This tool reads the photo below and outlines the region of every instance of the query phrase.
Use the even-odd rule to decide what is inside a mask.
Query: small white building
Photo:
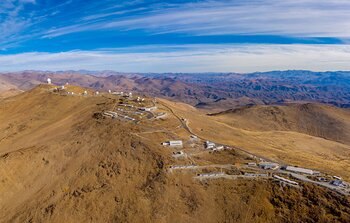
[[[342,178],[338,176],[333,176],[334,179],[338,180],[342,180]]]
[[[267,177],[270,176],[266,173],[244,173],[244,176],[249,177]]]
[[[206,141],[205,144],[206,149],[212,149],[216,146],[215,143],[208,141]]]
[[[135,106],[128,104],[118,104],[121,106],[133,108]]]
[[[162,145],[165,146],[178,147],[182,147],[183,145],[183,144],[182,140],[175,140],[171,141],[163,142]]]
[[[47,78],[47,82],[48,84],[52,84],[52,80],[49,78]]]
[[[274,170],[278,168],[279,166],[279,164],[277,163],[265,162],[261,162],[260,164],[259,162],[259,167],[263,169],[267,170],[271,169],[269,170]]]
[[[176,147],[174,146],[178,147],[182,147],[183,145],[183,144],[182,140],[176,140],[172,141],[169,141],[169,146]]]
[[[157,110],[157,107],[155,106],[151,107],[143,107],[139,109],[142,111],[152,111]]]
[[[224,150],[224,146],[218,146],[214,148],[213,147],[213,151],[219,151]]]
[[[107,111],[102,114],[105,116],[107,116],[113,118],[117,118],[118,116],[119,115],[115,112],[111,111]]]
[[[221,172],[217,172],[213,173],[203,173],[196,175],[199,177],[221,177],[226,175],[225,173]]]
[[[317,171],[313,171],[315,170],[308,169],[297,167],[291,166],[287,166],[286,169],[288,171],[298,173],[304,174],[315,175],[319,174],[319,172]]]

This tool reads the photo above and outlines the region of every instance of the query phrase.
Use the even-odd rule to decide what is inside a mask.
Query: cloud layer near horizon
[[[350,70],[350,45],[252,45],[247,45],[153,45],[140,47],[107,49],[91,51],[73,51],[58,53],[47,53],[37,52],[8,55],[0,55],[0,71],[41,70],[77,70],[81,69],[96,70],[113,70],[123,72],[248,72],[278,70],[295,69],[301,69],[318,71],[339,70]]]

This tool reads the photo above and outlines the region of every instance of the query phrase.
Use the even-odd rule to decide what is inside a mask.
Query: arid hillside
[[[1,78],[0,76],[0,90],[1,92],[6,91],[14,87],[15,87],[15,86],[8,83],[2,79]]]
[[[203,151],[192,156],[192,160],[175,160],[171,155],[173,149],[161,146],[159,142],[171,138],[187,140],[191,137],[181,126],[178,118],[168,111],[168,106],[172,106],[172,102],[164,101],[158,104],[160,110],[169,112],[167,119],[144,119],[137,123],[104,117],[102,112],[114,109],[124,99],[106,94],[93,95],[91,90],[88,96],[66,94],[66,91],[82,92],[86,90],[71,86],[67,86],[65,91],[53,91],[54,86],[42,85],[27,92],[0,101],[0,222],[298,222],[350,222],[350,199],[328,190],[305,183],[301,188],[284,187],[273,181],[265,179],[249,180],[195,180],[196,172],[169,172],[169,166],[178,163],[195,163],[209,166],[227,163],[233,165],[247,162],[252,159],[237,150],[230,150],[214,153]],[[186,142],[185,150],[193,150]]]
[[[278,106],[248,106],[209,115],[214,116],[221,121],[238,128],[255,131],[291,131],[298,132],[327,139],[344,143],[350,145],[350,110],[346,109],[342,109],[325,105],[307,103],[309,104],[290,104]]]
[[[225,114],[221,117],[220,115],[209,116],[204,112],[184,103],[164,101],[178,116],[187,120],[189,128],[196,134],[211,141],[243,148],[250,152],[264,157],[268,157],[272,160],[284,163],[303,166],[309,168],[313,168],[330,173],[342,175],[350,180],[350,164],[349,160],[350,152],[350,146],[344,142],[339,142],[324,138],[303,133],[297,131],[284,129],[283,132],[274,126],[278,125],[274,119],[261,118],[261,119],[247,115],[241,117],[237,115],[237,122],[233,121],[230,115]],[[346,125],[348,119],[347,110],[330,115],[332,111],[338,109],[325,107],[331,117],[326,119],[322,109],[318,110],[315,106],[315,113],[324,118],[327,122],[318,120],[318,116],[308,122],[305,123],[305,129],[313,129],[316,122],[320,130],[330,133],[335,129],[343,135],[336,125],[331,125],[329,130],[327,130],[329,122],[332,122],[332,117]],[[262,122],[250,126],[251,120],[256,120],[256,122]],[[294,115],[300,116],[304,113],[298,113]],[[347,135],[340,139],[345,140]],[[263,125],[267,126],[264,130]]]
[[[5,80],[0,76],[0,98],[3,98],[15,95],[21,92],[21,90],[19,90],[17,86],[10,83]]]

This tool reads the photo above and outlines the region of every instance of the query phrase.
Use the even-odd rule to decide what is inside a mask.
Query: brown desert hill
[[[176,102],[172,102],[164,100],[159,100],[170,108],[177,115],[187,121],[188,126],[194,134],[206,139],[214,142],[237,147],[249,152],[284,164],[295,165],[318,170],[324,172],[337,175],[341,175],[346,179],[350,179],[350,164],[349,160],[350,152],[350,146],[347,144],[294,131],[284,131],[272,130],[268,131],[256,129],[246,129],[233,126],[232,119],[225,116],[209,116],[203,111],[197,109],[187,104]]]
[[[17,94],[21,92],[23,92],[17,88],[18,87],[10,83],[5,80],[0,76],[0,98],[4,98],[12,96]]]
[[[257,105],[262,105],[265,103],[261,100],[245,97],[241,97],[236,99],[226,98],[220,98],[210,102],[201,102],[195,105],[195,107],[204,110],[206,110],[211,113],[216,112],[221,112],[226,109],[229,108],[239,108],[244,106]]]
[[[9,90],[10,89],[15,87],[15,86],[2,79],[0,75],[0,92]]]
[[[305,185],[302,190],[286,187],[282,189],[279,185],[266,180],[254,181],[245,180],[229,181],[222,179],[211,181],[195,181],[192,174],[170,174],[166,167],[174,161],[169,155],[170,151],[160,146],[157,135],[149,134],[148,140],[136,136],[147,124],[137,125],[115,119],[106,119],[99,115],[101,111],[110,110],[118,100],[105,95],[95,96],[73,96],[52,92],[53,86],[41,85],[27,92],[0,101],[0,222],[297,222],[350,222],[350,199],[321,188]],[[163,125],[172,125],[171,118]],[[151,122],[153,127],[161,124]],[[74,87],[75,91],[86,90]],[[228,153],[225,159],[229,159]]]
[[[350,110],[319,104],[310,103],[302,104],[297,104],[292,104],[271,106],[264,105],[258,106],[247,106],[218,113],[210,114],[210,116],[214,116],[223,122],[235,127],[248,130],[263,131],[294,131],[335,141],[344,143],[350,145]]]
[[[11,89],[1,91],[0,95],[0,99],[7,98],[13,96],[14,96],[23,92],[22,90],[19,90],[15,88],[11,88]]]

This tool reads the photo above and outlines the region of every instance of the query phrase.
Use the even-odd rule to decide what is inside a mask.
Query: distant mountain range
[[[244,74],[232,73],[150,73],[143,74],[136,73],[120,73],[112,71],[82,71],[59,71],[55,72],[45,71],[28,71],[0,74],[0,93],[18,90],[27,90],[38,84],[46,81],[47,77],[51,77],[54,83],[60,85],[67,82],[84,87],[89,87],[98,90],[109,90],[132,91],[139,92],[153,96],[168,98],[188,103],[199,108],[214,109],[228,109],[247,105],[282,104],[290,102],[316,102],[334,105],[339,107],[350,108],[350,71],[323,72],[316,72],[300,70],[276,71]]]

